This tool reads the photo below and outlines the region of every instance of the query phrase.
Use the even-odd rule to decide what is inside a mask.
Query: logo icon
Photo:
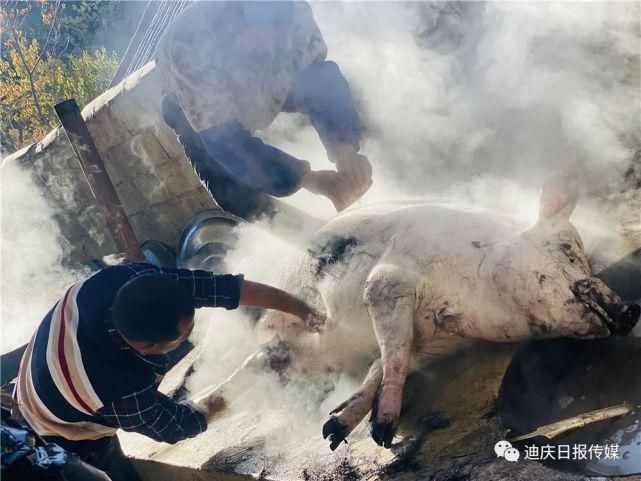
[[[494,449],[497,457],[502,457],[510,462],[517,462],[520,456],[520,453],[517,449],[512,447],[511,443],[505,440],[501,440],[495,444]]]
[[[517,462],[520,456],[520,452],[515,448],[509,448],[505,450],[504,457],[507,461],[512,462]]]

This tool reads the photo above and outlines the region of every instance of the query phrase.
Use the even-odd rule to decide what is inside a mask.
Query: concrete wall
[[[160,107],[161,96],[160,81],[152,62],[107,91],[84,108],[82,113],[139,241],[158,239],[175,247],[182,228],[193,215],[216,205],[199,181],[184,155],[181,147],[173,133],[163,122]],[[82,263],[117,251],[106,225],[104,216],[92,195],[76,158],[63,130],[57,127],[40,142],[23,149],[6,158],[3,162],[15,162],[31,172],[33,179],[54,208],[61,231],[71,246],[66,261]]]

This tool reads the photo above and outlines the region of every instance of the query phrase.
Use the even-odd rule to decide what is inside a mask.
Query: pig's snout
[[[617,335],[624,336],[630,333],[638,321],[641,313],[641,307],[635,303],[625,303],[601,281],[595,278],[589,278],[580,280],[574,283],[572,289],[575,296],[580,302],[585,304],[591,311],[595,312],[607,327],[612,335]]]
[[[619,304],[613,304],[604,307],[609,316],[612,320],[612,323],[607,323],[610,330],[613,335],[627,336],[630,333],[637,323],[641,314],[641,306],[635,303],[621,303]]]

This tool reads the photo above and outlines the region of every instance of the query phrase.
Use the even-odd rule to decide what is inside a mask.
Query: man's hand
[[[359,154],[356,147],[351,145],[341,145],[328,150],[328,157],[336,164],[337,172],[327,170],[319,171],[310,171],[301,179],[300,186],[314,193],[324,195],[330,199],[339,213],[362,197],[372,184],[372,167],[366,156]]]
[[[257,307],[267,309],[271,309],[291,314],[302,320],[308,329],[316,331],[320,329],[325,323],[325,316],[306,304],[305,302],[286,292],[274,287],[259,283],[246,280],[242,282],[240,297],[240,305],[248,307]]]
[[[208,389],[197,394],[191,401],[198,410],[204,414],[207,421],[208,422],[218,414],[226,409],[227,405],[223,397],[219,394],[217,390],[208,388]]]
[[[372,167],[367,157],[358,153],[357,147],[350,145],[342,145],[332,149],[329,154],[330,160],[336,164],[338,173],[342,176],[352,185],[352,189],[362,195],[368,190],[372,183]]]
[[[313,193],[323,195],[330,199],[338,212],[342,211],[361,197],[361,195],[353,189],[352,185],[343,177],[335,171],[326,170],[320,171],[310,171],[301,179],[300,187],[304,188]]]
[[[315,332],[319,332],[326,323],[327,319],[325,315],[315,310],[311,309],[309,313],[303,320],[308,330]]]

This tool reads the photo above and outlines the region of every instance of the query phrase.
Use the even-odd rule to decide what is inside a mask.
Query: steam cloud
[[[514,3],[448,2],[426,3],[373,2],[318,2],[311,5],[329,48],[329,58],[336,61],[349,81],[368,132],[363,148],[374,165],[374,186],[359,204],[399,198],[436,198],[484,206],[504,213],[534,220],[537,212],[537,192],[545,176],[570,167],[586,175],[592,194],[611,193],[624,189],[624,173],[641,170],[634,162],[641,143],[639,72],[640,6],[638,2],[569,3],[561,2]],[[2,351],[24,342],[67,284],[80,275],[60,267],[65,248],[49,208],[25,174],[10,164],[2,170]],[[199,312],[200,328],[193,336],[200,341],[208,330],[205,350],[188,385],[193,391],[225,379],[256,346],[248,322],[240,312]],[[291,427],[285,432],[309,437],[325,451],[319,432],[321,413],[306,408],[313,395],[304,389],[276,387],[270,379],[261,379],[243,401],[254,410],[287,410],[281,419]],[[252,225],[241,230],[239,247],[228,262],[250,279],[279,285],[275,273],[280,262],[295,254],[290,246]],[[270,143],[311,162],[314,169],[331,168],[316,134],[301,116],[282,113],[270,128],[260,134]],[[618,224],[599,211],[598,203],[584,203],[573,217],[589,248],[612,257],[621,253],[621,241],[613,236]],[[318,216],[329,217],[333,214],[330,202],[302,191],[286,200]],[[323,413],[354,391],[353,381],[343,379],[334,394],[322,406]],[[282,438],[273,434],[264,449],[282,453]],[[290,455],[295,455],[295,439],[289,438]]]
[[[359,204],[402,198],[428,198],[473,205],[534,221],[538,211],[538,189],[549,174],[572,169],[585,176],[591,197],[625,190],[624,174],[632,168],[640,144],[639,103],[639,3],[457,3],[319,2],[311,5],[329,48],[329,58],[337,62],[347,77],[369,132],[363,148],[374,165],[375,185]],[[320,439],[318,420],[331,404],[353,393],[354,381],[342,379],[337,390],[319,411],[303,414],[296,406],[307,405],[313,394],[303,391],[293,394],[290,388],[271,389],[266,375],[251,382],[253,388],[233,410],[254,412],[287,408],[292,410],[280,423],[293,427],[286,434],[305,437],[309,447]],[[189,385],[195,390],[224,379],[255,346],[247,340],[250,328],[234,313],[215,313],[204,354]],[[274,272],[274,258],[282,262],[293,255],[291,247],[251,226],[241,230],[239,249],[230,263],[249,278],[279,284]],[[268,142],[312,163],[314,169],[331,168],[317,136],[301,115],[282,113],[262,135]],[[603,213],[600,201],[584,199],[573,217],[591,254],[605,262],[623,253],[623,243],[617,234],[617,220]],[[327,219],[333,214],[330,203],[304,191],[285,200]],[[295,458],[294,443],[269,434],[265,447],[277,450],[283,465]]]
[[[44,316],[60,297],[66,287],[80,279],[85,273],[67,268],[62,265],[66,243],[54,218],[54,212],[32,180],[29,173],[15,163],[5,162],[2,166],[0,181],[2,205],[0,222],[2,235],[0,253],[1,291],[0,295],[2,335],[0,341],[0,352],[4,353],[27,342]]]
[[[639,3],[493,2],[390,3],[386,2],[313,3],[314,13],[329,47],[329,58],[335,59],[350,82],[369,131],[365,149],[375,165],[375,189],[366,200],[395,196],[447,194],[452,187],[460,195],[460,183],[475,184],[493,177],[537,190],[548,174],[570,168],[587,176],[592,194],[617,191],[624,173],[629,170],[641,143],[639,57]],[[297,152],[320,167],[324,156],[320,143],[311,153],[309,140],[315,137],[306,130],[291,133],[300,120],[287,120],[281,115],[277,126],[267,133],[270,140],[278,143],[285,131],[289,134],[284,146],[306,142]]]

